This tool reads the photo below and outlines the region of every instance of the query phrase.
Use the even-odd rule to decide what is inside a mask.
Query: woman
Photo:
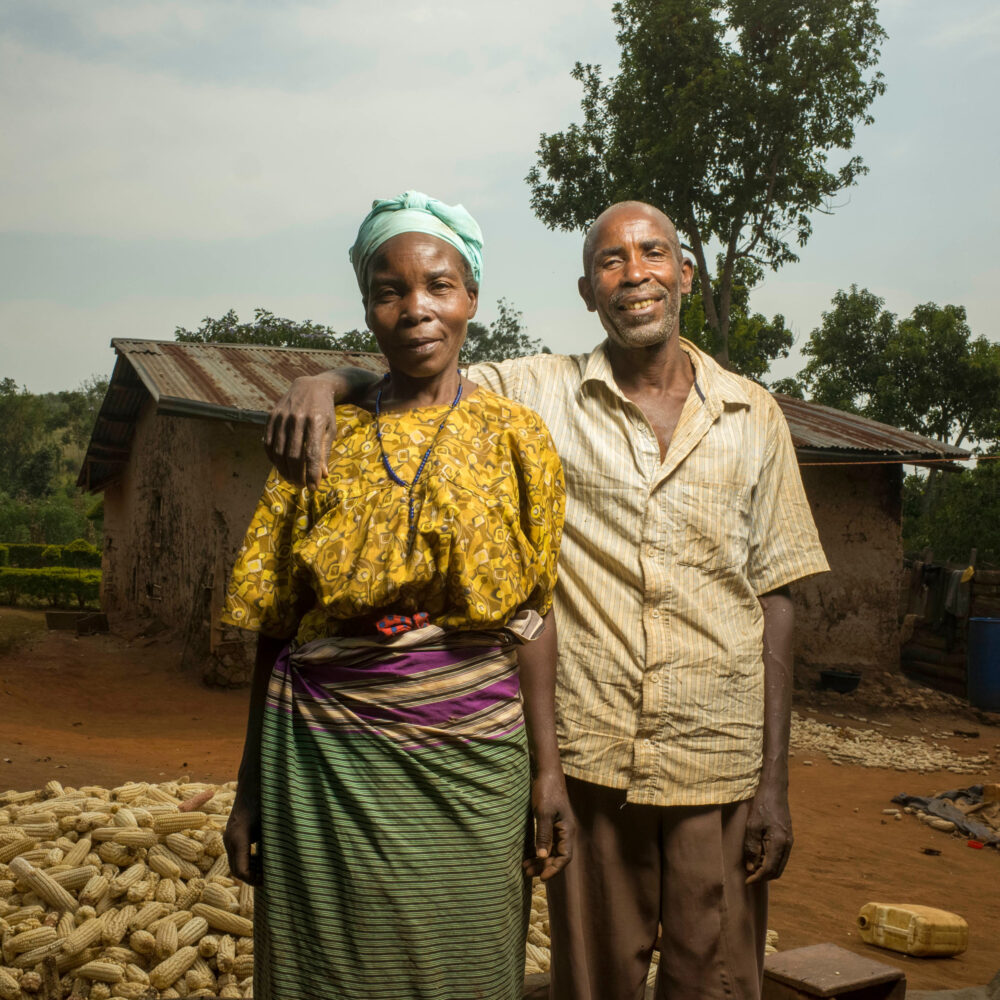
[[[480,228],[464,210],[410,191],[398,199],[374,203],[350,252],[369,323],[390,369],[362,405],[337,407],[338,429],[325,479],[315,491],[299,490],[272,472],[233,571],[223,620],[260,633],[246,745],[226,841],[233,874],[257,884],[254,993],[257,999],[513,1000],[521,995],[529,884],[522,871],[550,878],[569,860],[573,830],[554,732],[555,629],[550,608],[564,508],[562,471],[547,430],[535,414],[468,381],[458,371],[458,355],[477,305],[481,262]],[[534,844],[525,856],[525,829],[533,806],[536,820]]]

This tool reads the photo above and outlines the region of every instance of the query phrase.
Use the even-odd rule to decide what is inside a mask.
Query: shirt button
[[[650,675],[650,681],[654,682],[654,683],[658,682],[660,678],[658,673],[654,673]]]
[[[659,619],[660,615],[659,611],[657,609],[653,609],[651,612],[651,617],[655,619]]]
[[[644,745],[648,746],[652,746],[653,742],[651,739],[645,739],[644,741]]]

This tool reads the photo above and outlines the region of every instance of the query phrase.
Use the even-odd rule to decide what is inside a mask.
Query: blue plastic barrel
[[[974,706],[987,711],[1000,711],[1000,618],[969,618],[967,660],[967,689],[969,702]]]

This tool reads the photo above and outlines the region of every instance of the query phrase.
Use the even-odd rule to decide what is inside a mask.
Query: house
[[[295,377],[348,363],[380,371],[385,365],[379,356],[269,347],[115,339],[116,364],[79,477],[80,487],[105,494],[102,606],[112,619],[156,617],[184,637],[186,663],[197,665],[211,683],[241,683],[247,678],[251,661],[245,636],[218,623],[227,576],[269,469],[260,440],[269,408]],[[899,661],[898,584],[901,561],[901,464],[939,463],[967,457],[962,450],[850,414],[784,396],[776,396],[791,428],[805,486],[833,572],[796,585],[794,593],[798,618],[796,660],[800,678],[823,667],[897,669]]]

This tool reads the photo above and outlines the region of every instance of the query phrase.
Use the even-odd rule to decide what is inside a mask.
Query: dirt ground
[[[1000,727],[977,720],[957,706],[949,712],[896,707],[876,715],[869,704],[863,714],[886,735],[908,735],[922,730],[978,732],[978,736],[937,740],[966,757],[988,752],[993,758],[986,773],[965,775],[946,772],[922,774],[831,763],[820,753],[797,753],[793,760],[791,793],[796,843],[785,877],[773,885],[769,926],[778,932],[780,950],[829,941],[904,969],[912,989],[954,988],[987,984],[1000,967],[1000,850],[971,850],[964,840],[932,830],[908,815],[899,822],[881,812],[898,792],[921,795],[984,781],[1000,781]],[[116,784],[129,780],[164,780],[186,774],[198,782],[234,779],[241,751],[247,704],[247,692],[208,689],[199,679],[175,667],[180,651],[162,638],[128,640],[109,634],[76,639],[72,633],[44,631],[41,613],[0,609],[0,790],[37,788],[53,777],[65,784]],[[967,953],[952,959],[915,959],[863,945],[853,928],[860,907],[870,901],[918,903],[958,911],[970,924],[970,943]],[[853,711],[852,695],[839,698],[837,706],[824,699],[810,717],[838,725],[839,713]],[[923,847],[938,850],[941,855],[922,854]]]

